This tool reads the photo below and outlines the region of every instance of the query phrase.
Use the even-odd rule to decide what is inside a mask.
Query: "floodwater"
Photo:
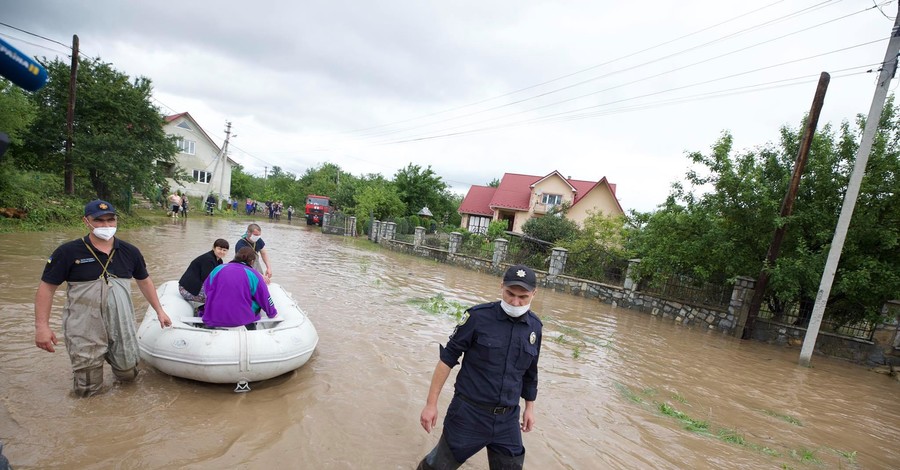
[[[252,393],[233,394],[233,386],[206,384],[167,376],[144,364],[136,384],[114,384],[107,367],[107,393],[82,400],[72,397],[70,365],[62,344],[53,355],[33,345],[33,297],[46,256],[61,242],[80,236],[79,232],[0,234],[5,253],[0,254],[0,399],[0,438],[15,469],[155,469],[159,468],[412,469],[437,441],[441,427],[431,434],[424,433],[418,420],[439,350],[456,321],[448,314],[427,312],[416,301],[442,299],[467,305],[497,299],[500,278],[382,249],[365,240],[325,235],[304,225],[264,222],[263,232],[273,264],[274,280],[291,292],[316,326],[321,340],[314,356],[303,368],[268,381],[252,384]],[[713,332],[686,328],[667,320],[565,294],[539,290],[533,306],[545,323],[535,430],[525,435],[526,467],[539,469],[900,468],[900,382],[857,366],[815,355],[811,369],[797,367],[799,349],[744,342]],[[119,235],[142,249],[155,283],[178,278],[187,264],[220,237],[236,242],[245,223],[198,216],[143,229],[125,230]],[[60,316],[64,287],[54,301],[53,327],[61,339]],[[453,373],[441,396],[440,419],[452,395]],[[487,469],[484,450],[461,468]],[[147,305],[135,287],[138,323]]]

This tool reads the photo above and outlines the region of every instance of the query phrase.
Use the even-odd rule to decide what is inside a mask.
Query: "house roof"
[[[497,188],[473,185],[470,189],[460,206],[458,212],[462,214],[471,214],[492,216],[495,208],[504,208],[527,212],[530,208],[530,198],[533,187],[542,181],[554,175],[558,176],[566,182],[574,191],[573,206],[579,202],[597,186],[605,184],[609,187],[617,206],[622,209],[615,195],[615,185],[608,183],[605,176],[598,182],[564,178],[558,171],[554,171],[545,176],[540,176],[509,173],[504,174]]]
[[[490,208],[490,203],[497,188],[484,186],[472,185],[457,211],[460,213],[473,214],[477,215],[492,216],[493,212]]]
[[[222,150],[210,137],[194,118],[187,112],[183,112],[181,113],[175,114],[163,117],[166,123],[171,123],[181,118],[185,118],[190,120],[202,134],[215,148],[218,155]],[[227,160],[234,165],[238,165],[239,164],[228,156]]]

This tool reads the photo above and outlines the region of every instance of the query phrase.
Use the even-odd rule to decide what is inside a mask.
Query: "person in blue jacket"
[[[533,270],[524,265],[513,265],[505,272],[501,286],[501,301],[473,306],[463,314],[445,346],[440,347],[440,357],[433,374],[425,406],[420,414],[420,424],[429,433],[437,425],[437,400],[451,370],[463,355],[462,365],[455,382],[455,392],[443,422],[443,431],[437,446],[417,465],[420,470],[454,470],[486,446],[490,469],[521,469],[524,463],[525,450],[521,432],[531,432],[535,424],[534,411],[538,380],[538,361],[541,347],[542,323],[530,307],[536,288],[536,276]],[[520,424],[520,398],[525,403]]]
[[[256,259],[256,252],[250,247],[244,247],[237,252],[233,261],[215,268],[204,282],[204,287],[207,297],[201,316],[204,324],[209,327],[232,327],[245,326],[249,329],[256,329],[254,322],[260,318],[262,311],[270,318],[277,316],[277,310],[262,275],[252,267]]]

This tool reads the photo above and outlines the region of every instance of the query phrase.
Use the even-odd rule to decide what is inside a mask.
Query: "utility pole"
[[[218,207],[220,210],[223,197],[225,168],[227,168],[228,148],[231,136],[231,127],[232,123],[230,121],[226,121],[226,131],[225,129],[226,138],[224,143],[221,157],[222,169],[220,172],[220,179],[218,199]]]
[[[79,49],[79,40],[77,35],[73,35],[72,54],[70,70],[69,92],[66,119],[66,130],[67,136],[65,144],[64,169],[64,192],[68,195],[75,195],[74,178],[74,169],[72,152],[74,133],[74,116]]]
[[[830,75],[822,71],[802,138],[788,190],[783,200],[781,208],[780,219],[784,220],[792,214],[794,202],[798,191],[801,177],[806,165],[809,152],[823,105],[825,96],[830,79]],[[747,317],[742,334],[741,339],[751,339],[754,326],[767,286],[769,278],[768,270],[775,265],[787,227],[786,223],[781,223],[776,229],[768,250],[766,260],[757,280],[754,293],[750,303]]]
[[[890,39],[881,68],[869,113],[850,177],[835,231],[803,344],[800,353],[799,364],[808,368],[815,344],[845,240],[855,206],[869,156],[883,109],[890,83],[896,72],[898,53],[900,53],[900,10],[895,20]]]

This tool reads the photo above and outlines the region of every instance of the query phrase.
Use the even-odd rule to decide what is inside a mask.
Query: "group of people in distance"
[[[524,265],[509,266],[500,285],[500,300],[471,307],[462,315],[445,345],[441,347],[419,423],[428,434],[438,423],[438,399],[453,367],[461,364],[438,443],[417,465],[419,470],[456,469],[477,452],[486,447],[490,469],[521,469],[526,455],[521,433],[533,430],[543,323],[530,308],[537,289],[536,272]],[[83,219],[89,235],[60,245],[47,260],[35,299],[35,346],[52,353],[58,341],[49,323],[54,293],[63,282],[69,283],[62,321],[66,348],[72,364],[74,394],[87,397],[101,392],[104,361],[110,364],[117,380],[129,382],[137,378],[138,350],[129,282],[133,278],[164,328],[173,324],[158,298],[141,252],[133,245],[115,237],[118,213],[107,201],[95,200],[85,206]],[[207,327],[252,326],[263,310],[270,319],[278,315],[268,289],[272,271],[259,225],[251,223],[236,245],[236,255],[230,263],[223,263],[230,245],[223,239],[215,240],[212,250],[193,259],[179,282],[179,292],[186,301],[204,303],[202,319]],[[260,274],[259,257],[266,263],[266,275]]]
[[[199,256],[192,261],[179,280],[179,292],[184,300],[200,304],[197,311],[206,327],[235,327],[244,326],[248,329],[254,329],[262,311],[270,318],[277,316],[277,311],[267,286],[270,281],[272,272],[264,242],[260,237],[262,229],[256,224],[250,224],[245,233],[237,242],[235,257],[230,263],[223,263],[229,249],[229,243],[223,239],[217,239],[213,244],[212,250]],[[266,275],[261,274],[260,257],[262,257],[266,267]]]

